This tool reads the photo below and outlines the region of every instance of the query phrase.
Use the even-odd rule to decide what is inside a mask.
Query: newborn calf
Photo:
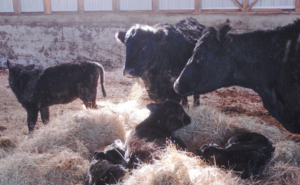
[[[260,175],[264,167],[268,162],[271,158],[274,151],[272,144],[265,136],[255,133],[241,133],[234,136],[229,139],[224,149],[215,144],[215,143],[204,145],[195,153],[207,162],[211,164],[215,164],[219,166],[224,168],[233,170],[241,173],[241,178],[245,179],[251,176],[255,176]]]
[[[126,169],[127,163],[124,159],[124,146],[121,140],[115,140],[113,144],[107,146],[95,152],[94,158],[92,160],[88,173],[88,178],[86,182],[86,185],[98,185],[113,184],[118,183],[123,176],[124,176],[127,171]]]
[[[191,123],[191,119],[185,112],[181,105],[175,101],[169,100],[162,104],[150,104],[146,107],[150,110],[151,114],[132,131],[126,141],[125,148],[126,153],[125,154],[126,159],[129,160],[129,168],[133,168],[134,164],[140,161],[147,162],[152,160],[151,153],[155,152],[158,149],[164,148],[167,140],[167,138],[182,148],[186,148],[186,146],[182,140],[173,136],[173,132]]]

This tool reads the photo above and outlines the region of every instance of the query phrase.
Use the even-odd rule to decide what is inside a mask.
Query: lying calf
[[[231,169],[238,172],[241,172],[241,178],[248,178],[251,176],[255,176],[260,175],[264,167],[268,162],[271,158],[274,151],[272,144],[265,136],[255,133],[242,133],[236,135],[229,139],[227,143],[225,148],[221,148],[215,143],[207,145],[203,145],[197,152],[196,154],[209,163],[218,165],[219,167],[223,167],[227,169]]]
[[[150,162],[152,158],[150,154],[154,152],[160,148],[164,148],[166,143],[167,138],[182,148],[186,148],[184,142],[179,138],[173,137],[173,132],[191,123],[191,118],[186,114],[184,110],[180,104],[171,100],[169,100],[162,104],[149,104],[147,107],[151,113],[148,118],[147,118],[136,127],[129,135],[126,141],[125,146],[125,157],[128,161],[128,167],[133,168],[135,163],[137,163],[140,161],[146,162]]]
[[[94,158],[92,159],[88,174],[88,178],[86,182],[86,185],[98,185],[113,184],[118,183],[125,174],[127,171],[126,169],[127,163],[124,159],[124,146],[121,140],[117,140],[112,144],[107,146],[95,152]]]
[[[100,77],[100,82],[104,98],[106,94],[104,87],[104,72],[103,68],[100,64],[92,62],[64,63],[57,66],[47,68],[43,70],[41,69],[32,69],[19,65],[12,64],[7,60],[7,64],[9,71],[9,84],[13,92],[18,100],[27,111],[27,120],[29,133],[33,131],[38,117],[38,112],[40,112],[43,123],[46,124],[49,120],[49,106],[56,104],[61,104],[68,103],[78,98],[82,100],[84,104],[87,108],[96,108],[96,98],[98,81]]]

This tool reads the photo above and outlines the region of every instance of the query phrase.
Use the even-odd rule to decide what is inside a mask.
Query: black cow
[[[264,31],[256,31],[240,34],[227,34],[231,28],[228,21],[217,30],[211,27],[206,29],[196,45],[192,56],[189,60],[181,74],[176,81],[174,85],[175,91],[184,96],[195,94],[202,94],[210,92],[222,87],[226,87],[236,85],[252,89],[258,93],[262,99],[264,106],[269,112],[274,117],[289,131],[293,133],[300,133],[300,34],[300,20],[298,19],[292,24],[272,30]]]
[[[78,98],[82,100],[84,104],[87,108],[96,108],[96,102],[97,88],[99,77],[103,95],[105,98],[106,94],[104,84],[104,72],[103,68],[100,64],[91,62],[69,63],[64,63],[57,66],[46,68],[45,70],[41,69],[32,69],[32,66],[28,67],[13,64],[7,61],[7,65],[9,70],[9,85],[16,96],[18,100],[27,111],[27,118],[29,133],[33,132],[38,116],[38,112],[40,111],[43,123],[46,124],[49,120],[49,105],[68,103]]]
[[[98,185],[113,184],[117,183],[122,180],[121,179],[126,173],[127,163],[124,158],[124,145],[121,140],[115,140],[113,144],[107,146],[95,152],[95,154],[91,162],[88,173],[88,177],[86,181],[86,185]]]
[[[209,163],[213,165],[215,164],[219,166],[227,169],[231,169],[238,173],[241,173],[241,178],[248,178],[251,176],[257,176],[261,174],[265,166],[271,158],[274,151],[272,144],[267,138],[262,135],[255,133],[242,133],[236,135],[229,139],[225,148],[224,149],[220,147],[215,143],[204,145],[198,150],[196,154]]]
[[[165,148],[167,138],[178,145],[181,148],[186,148],[186,146],[182,140],[173,136],[173,132],[191,123],[191,119],[185,112],[181,105],[177,101],[169,100],[162,104],[150,104],[146,107],[151,111],[151,115],[142,122],[131,132],[126,140],[125,145],[125,156],[127,161],[129,161],[128,167],[133,168],[135,163],[140,161],[147,162],[151,162],[151,153],[158,149]]]
[[[187,97],[181,96],[174,92],[173,85],[175,80],[179,75],[188,60],[192,54],[193,49],[198,39],[200,38],[202,31],[205,27],[192,18],[189,18],[174,25],[166,24],[158,24],[154,26],[142,25],[138,24],[132,27],[126,32],[118,32],[115,37],[126,46],[126,59],[123,74],[127,77],[140,77],[144,83],[150,99],[157,103],[162,103],[168,99],[173,99],[178,101],[182,100],[183,105],[187,105]],[[194,95],[194,106],[198,106],[200,104],[199,99],[199,95]]]

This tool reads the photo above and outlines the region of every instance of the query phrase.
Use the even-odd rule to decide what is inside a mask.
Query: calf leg
[[[40,113],[41,117],[43,123],[46,124],[49,122],[49,107],[43,107],[40,109]]]
[[[97,87],[92,90],[88,89],[85,89],[80,95],[79,93],[79,97],[83,102],[87,109],[88,108],[92,108],[97,109],[96,100],[97,91]]]
[[[200,95],[198,94],[196,95],[194,95],[193,99],[194,97],[193,102],[193,107],[197,107],[200,106]]]
[[[38,109],[36,108],[32,108],[30,109],[26,109],[27,113],[27,121],[28,125],[29,133],[33,132],[35,125],[37,121],[38,113]]]

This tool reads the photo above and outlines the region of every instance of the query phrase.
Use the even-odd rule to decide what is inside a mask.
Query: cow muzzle
[[[133,68],[124,68],[123,71],[123,76],[130,78],[134,78],[139,77],[137,74],[135,69]]]

